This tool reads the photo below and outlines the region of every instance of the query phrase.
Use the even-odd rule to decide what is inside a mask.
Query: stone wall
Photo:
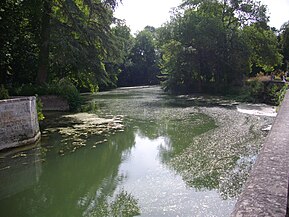
[[[67,99],[64,98],[60,96],[50,95],[46,95],[44,96],[40,96],[40,99],[43,105],[43,111],[68,111],[69,109],[69,105]]]
[[[245,187],[236,204],[234,211],[231,216],[236,217],[268,216],[281,217],[289,216],[288,211],[288,193],[289,161],[289,92],[287,91],[284,101],[283,101],[271,130],[261,151],[257,158],[256,162],[245,185]]]
[[[36,107],[36,97],[22,97],[24,98],[19,98],[4,100],[0,100],[0,150],[19,146],[34,143],[40,138],[40,134],[37,114]]]

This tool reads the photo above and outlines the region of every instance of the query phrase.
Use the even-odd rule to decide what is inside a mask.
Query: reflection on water
[[[18,149],[18,152],[14,151],[10,151],[2,154],[0,156],[0,200],[3,200],[12,196],[20,192],[22,192],[30,188],[38,182],[42,172],[42,158],[41,147],[37,146],[31,150],[27,151],[23,151]]]
[[[85,145],[74,152],[60,153],[66,146],[63,136],[57,130],[49,132],[42,137],[41,146],[29,151],[23,151],[16,159],[11,155],[0,159],[1,191],[0,205],[1,215],[15,217],[41,216],[45,217],[64,216],[86,217],[97,216],[156,216],[228,216],[233,208],[237,195],[260,147],[263,136],[258,130],[273,119],[260,119],[237,113],[233,106],[220,106],[194,102],[165,95],[159,88],[138,89],[123,89],[86,97],[88,101],[83,110],[92,112],[102,117],[109,115],[123,115],[124,131],[107,135],[105,142],[97,145],[98,141],[104,141],[102,137],[93,134],[85,135]],[[49,118],[57,121],[52,126],[57,128],[59,117]],[[30,163],[26,165],[27,159]]]
[[[131,151],[131,155],[120,167],[119,174],[127,178],[119,187],[125,189],[139,199],[139,203],[142,208],[142,216],[228,216],[235,201],[233,200],[223,201],[216,190],[208,191],[199,191],[193,188],[188,188],[185,182],[183,182],[182,177],[177,174],[166,165],[162,163],[162,152],[159,150],[166,150],[165,152],[173,151],[170,138],[161,136],[154,139],[150,139],[139,131],[135,132],[135,146]]]

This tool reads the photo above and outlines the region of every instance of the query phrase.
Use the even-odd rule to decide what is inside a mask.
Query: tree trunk
[[[48,73],[49,69],[49,53],[50,33],[50,24],[51,4],[51,0],[44,0],[43,5],[43,11],[41,23],[40,43],[39,62],[37,77],[36,82],[38,84],[44,84],[47,80]]]

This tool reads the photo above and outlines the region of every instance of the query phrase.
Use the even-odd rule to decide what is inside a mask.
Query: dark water
[[[61,152],[67,143],[71,143],[76,139],[72,136],[67,137],[52,129],[61,124],[57,121],[58,115],[54,116],[46,127],[51,129],[45,131],[39,144],[31,150],[14,153],[2,153],[0,160],[0,179],[1,183],[0,192],[0,216],[11,217],[19,217],[38,216],[42,217],[85,216],[133,216],[137,215],[148,216],[229,216],[235,203],[236,198],[225,198],[221,196],[218,181],[213,178],[201,179],[201,183],[191,185],[185,180],[184,175],[174,165],[174,160],[200,135],[210,134],[213,130],[218,128],[213,118],[199,111],[195,103],[182,101],[166,95],[157,87],[152,88],[122,89],[86,97],[87,103],[82,109],[102,116],[113,115],[124,115],[124,131],[104,136],[92,135],[84,138],[85,146],[74,151]],[[200,173],[206,173],[210,166],[206,166]],[[211,186],[209,182],[218,183]],[[99,141],[103,141],[103,143],[95,145]]]

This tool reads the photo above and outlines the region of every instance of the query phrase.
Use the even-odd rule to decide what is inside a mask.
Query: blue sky
[[[179,5],[183,0],[122,0],[123,4],[118,7],[115,14],[119,19],[125,19],[127,24],[131,29],[133,34],[142,29],[147,25],[150,25],[156,27],[160,27],[164,23],[169,20],[170,16],[170,12],[171,8]],[[283,23],[289,21],[289,0],[261,0],[262,3],[268,5],[270,20],[269,26],[273,26],[279,29]]]

